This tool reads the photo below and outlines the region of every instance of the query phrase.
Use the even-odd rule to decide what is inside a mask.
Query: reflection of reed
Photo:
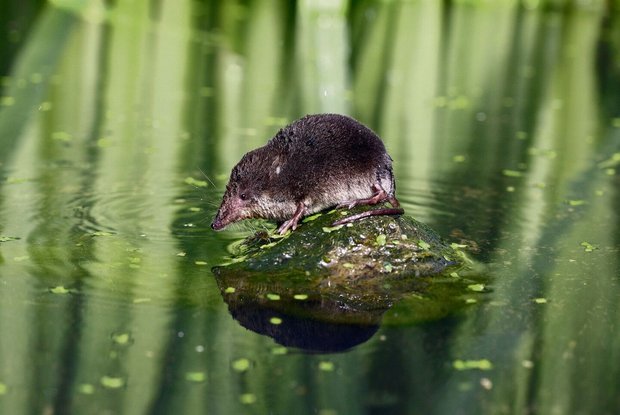
[[[68,13],[55,10],[44,10],[33,29],[31,34],[32,40],[24,44],[21,51],[15,58],[10,76],[4,77],[0,88],[0,166],[5,165],[11,158],[18,146],[19,140],[29,124],[33,120],[33,116],[41,107],[46,88],[60,58],[59,51],[63,51],[72,28],[75,24],[75,19]],[[44,44],[37,40],[46,39]]]
[[[498,407],[510,395],[517,413],[534,405],[543,413],[558,405],[569,413],[582,405],[563,401],[557,397],[579,393],[570,385],[561,381],[571,377],[567,365],[558,365],[558,351],[573,339],[581,338],[580,332],[585,330],[596,336],[609,330],[582,317],[584,295],[577,287],[589,274],[568,261],[574,257],[581,238],[591,233],[585,230],[595,228],[596,219],[572,211],[567,201],[571,199],[586,200],[601,209],[604,199],[593,200],[595,186],[605,187],[601,170],[592,165],[598,154],[610,154],[614,145],[601,149],[595,145],[599,120],[592,68],[601,15],[571,15],[562,20],[557,16],[543,20],[537,15],[525,14],[518,21],[517,29],[521,32],[533,26],[548,43],[531,41],[513,46],[515,67],[511,71],[518,80],[517,84],[499,89],[510,93],[510,107],[504,103],[488,116],[497,129],[483,128],[478,143],[465,153],[478,157],[464,174],[485,188],[495,187],[495,193],[511,199],[511,210],[498,209],[498,215],[488,218],[494,232],[511,236],[495,247],[499,255],[489,259],[495,262],[511,261],[515,265],[502,271],[505,276],[494,287],[497,301],[518,307],[520,317],[516,322],[510,311],[487,314],[489,331],[503,334],[487,336],[486,347],[481,348],[480,338],[470,345],[462,336],[457,347],[464,353],[475,352],[495,360],[505,353],[496,344],[512,344],[518,359],[504,376],[515,379],[515,383],[501,385],[494,393]],[[561,308],[549,307],[539,312],[530,306],[534,298],[556,299],[564,304]],[[522,169],[522,176],[518,179],[492,180],[500,167]],[[613,282],[609,279],[588,294],[604,300]],[[478,403],[471,400],[445,406],[477,408]],[[515,401],[514,390],[530,390],[532,394]],[[472,322],[462,326],[460,332],[469,332],[478,326]],[[604,377],[605,365],[589,368]],[[586,345],[584,351],[587,356],[600,348]],[[519,364],[522,362],[535,362],[535,371]],[[612,268],[600,267],[603,275],[613,275]],[[510,124],[504,126],[502,120],[506,113],[511,115]],[[594,407],[599,395],[582,407]],[[506,97],[488,96],[500,103]],[[544,391],[553,389],[557,391],[549,396]]]

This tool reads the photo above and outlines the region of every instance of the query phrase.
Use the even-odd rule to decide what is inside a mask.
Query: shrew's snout
[[[211,228],[216,231],[222,230],[228,223],[227,221],[223,220],[221,213],[218,211],[211,224]]]

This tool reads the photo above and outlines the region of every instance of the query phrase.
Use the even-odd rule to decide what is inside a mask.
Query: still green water
[[[620,31],[618,2],[550,2],[328,1],[128,1],[66,0],[19,2],[0,1],[0,350],[0,413],[5,414],[501,414],[612,414],[620,412]],[[450,242],[467,245],[470,255],[487,266],[491,276],[485,284],[473,284],[459,311],[417,321],[415,316],[443,306],[431,295],[395,304],[358,345],[338,353],[311,353],[278,345],[273,338],[247,329],[231,315],[210,269],[228,256],[228,244],[266,225],[256,222],[215,234],[209,227],[231,167],[246,151],[261,145],[283,125],[309,112],[348,113],[378,131],[394,159],[398,195],[408,214],[432,227]]]

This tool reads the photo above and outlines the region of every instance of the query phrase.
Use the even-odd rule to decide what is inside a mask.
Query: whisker
[[[208,206],[210,206],[214,208],[218,208],[219,207],[219,203],[216,202],[211,200],[201,200],[202,203]]]
[[[216,185],[214,183],[203,170],[199,167],[198,169],[202,174],[207,181],[214,187],[212,188],[216,188]]]
[[[216,201],[211,199],[195,198],[185,198],[184,202],[178,202],[174,204],[180,208],[187,208],[198,205],[200,206],[204,206],[215,209],[216,211],[220,204]]]
[[[198,219],[197,222],[199,224],[209,223],[212,219],[212,217],[210,216],[205,216],[207,215],[203,216],[203,217]]]

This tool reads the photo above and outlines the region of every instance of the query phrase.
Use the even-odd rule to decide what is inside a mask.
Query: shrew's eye
[[[240,194],[241,201],[242,200],[247,200],[248,197],[247,196],[245,193],[244,193]]]

